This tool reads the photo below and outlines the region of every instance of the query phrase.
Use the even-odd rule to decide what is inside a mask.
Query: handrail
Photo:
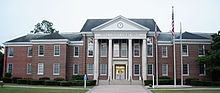
[[[139,76],[141,77],[142,84],[144,87],[144,83],[143,76]]]
[[[109,82],[109,86],[110,84],[110,75],[108,80]]]
[[[130,75],[130,85],[132,85],[132,80],[131,82],[132,79]]]
[[[99,76],[98,74],[97,80],[97,84],[95,85],[99,85]]]

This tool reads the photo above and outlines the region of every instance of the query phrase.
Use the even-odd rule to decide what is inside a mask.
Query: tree
[[[0,77],[2,77],[3,71],[4,58],[4,55],[1,51],[0,54]],[[0,49],[4,48],[2,47],[4,46],[0,46]]]
[[[40,23],[37,23],[35,26],[34,30],[29,32],[36,34],[34,33],[50,33],[59,32],[52,27],[53,25],[53,23],[46,20],[44,20]]]
[[[206,69],[204,70],[211,72],[212,74],[212,80],[215,81],[220,79],[220,74],[219,76],[220,72],[220,31],[217,32],[219,33],[212,35],[212,38],[213,42],[211,46],[211,50],[207,51],[207,54],[204,56],[197,57],[195,61],[198,62],[200,63],[198,64],[206,64]]]

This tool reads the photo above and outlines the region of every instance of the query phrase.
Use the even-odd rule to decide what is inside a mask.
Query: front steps
[[[112,81],[104,80],[99,80],[99,85],[143,85],[141,80],[134,80],[130,81],[126,80],[110,80]]]

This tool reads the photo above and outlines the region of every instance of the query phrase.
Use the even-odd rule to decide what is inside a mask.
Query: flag
[[[172,6],[172,36],[174,36],[174,6]]]
[[[157,41],[157,25],[155,23],[155,39],[154,37],[155,42],[154,42],[156,45]]]

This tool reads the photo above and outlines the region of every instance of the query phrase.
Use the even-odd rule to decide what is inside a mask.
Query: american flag
[[[172,6],[172,36],[174,36],[174,6]]]
[[[156,45],[157,41],[157,25],[155,23],[155,40],[154,42]]]

